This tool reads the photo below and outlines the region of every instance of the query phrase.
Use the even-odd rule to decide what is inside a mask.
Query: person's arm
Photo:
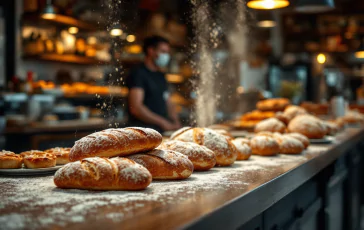
[[[144,96],[144,90],[141,88],[131,88],[129,92],[129,107],[130,113],[142,121],[146,123],[153,124],[159,126],[164,130],[168,131],[169,130],[174,130],[176,126],[164,118],[153,112],[149,109],[143,104]]]
[[[168,115],[169,117],[173,122],[176,127],[176,128],[180,128],[181,126],[180,119],[179,121],[178,113],[177,113],[175,104],[171,101],[171,98],[168,98],[167,103]]]

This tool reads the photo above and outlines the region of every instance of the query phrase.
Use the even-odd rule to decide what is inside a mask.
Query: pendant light
[[[275,22],[273,18],[272,13],[271,11],[263,11],[265,12],[261,12],[257,13],[257,27],[262,28],[270,28],[275,27],[277,23]]]
[[[120,36],[124,33],[123,32],[122,28],[120,24],[114,24],[111,29],[110,31],[110,35],[114,37],[119,36]]]
[[[52,0],[47,0],[47,2],[46,6],[43,10],[43,12],[41,16],[42,18],[47,19],[54,19],[56,16],[56,12],[54,6],[52,4]]]
[[[289,1],[287,0],[249,0],[247,4],[248,7],[253,9],[270,10],[274,9],[283,8],[289,6]]]
[[[335,8],[334,0],[298,0],[298,1],[295,8],[297,12],[308,13],[316,13],[323,12],[331,10]]]
[[[355,53],[355,57],[358,58],[363,59],[364,57],[364,40],[363,38],[359,47]]]

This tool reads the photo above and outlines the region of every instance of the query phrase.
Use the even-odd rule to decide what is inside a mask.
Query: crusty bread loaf
[[[283,113],[286,118],[288,118],[289,121],[293,119],[295,117],[299,115],[307,114],[307,111],[303,108],[298,106],[292,105],[289,106],[285,109]]]
[[[25,157],[23,157],[24,166],[27,168],[35,169],[38,168],[47,168],[56,166],[56,157],[54,154],[48,153],[42,151],[36,150],[31,150],[20,154]]]
[[[214,152],[216,156],[216,165],[223,166],[227,166],[233,164],[237,157],[237,150],[233,143],[224,136],[210,129],[206,128],[196,128],[186,127],[179,130],[172,134],[171,139],[176,140],[187,142],[193,142],[205,146]]]
[[[279,152],[283,154],[300,154],[304,149],[305,148],[302,142],[295,138],[291,136],[285,135],[280,135],[275,138],[278,143],[280,148]]]
[[[252,153],[256,155],[269,156],[278,154],[280,149],[279,146],[278,142],[276,141],[274,137],[262,135],[258,135],[254,137],[253,137],[250,142],[250,146],[252,150]]]
[[[247,160],[250,158],[252,151],[249,145],[247,144],[251,142],[247,139],[243,138],[237,138],[233,140],[232,141],[232,142],[236,147],[238,151],[237,158],[237,160]]]
[[[67,164],[57,171],[54,177],[54,182],[57,187],[64,188],[76,189],[99,190],[141,190],[146,188],[152,181],[152,177],[149,171],[142,166],[129,159],[120,157],[111,158],[111,159],[97,157],[88,158]]]
[[[276,118],[269,118],[258,123],[255,127],[255,131],[256,133],[264,131],[275,132],[284,133],[286,130],[286,125],[282,122]]]
[[[295,117],[295,118],[291,120],[288,126],[288,131],[291,132],[295,133],[299,133],[309,138],[314,139],[318,139],[322,138],[326,135],[327,131],[326,127],[322,121],[316,117],[315,117],[311,115],[300,115]]]
[[[22,166],[23,160],[22,156],[13,152],[2,150],[0,153],[0,169],[12,169],[21,168]]]
[[[310,145],[310,143],[309,139],[305,136],[299,133],[289,133],[285,135],[290,136],[297,139],[297,140],[302,141],[300,142],[304,145],[305,149]]]
[[[165,150],[155,149],[155,150],[148,152],[129,156],[128,158],[131,159],[147,168],[152,175],[153,179],[162,179],[160,180],[169,179],[185,179],[189,177],[192,173],[194,168],[192,162],[188,158],[188,157],[180,153],[170,150]]]
[[[70,162],[69,159],[69,153],[71,148],[67,148],[55,147],[57,148],[53,148],[45,150],[45,152],[50,153],[55,155],[57,159],[56,160],[56,164],[58,165],[62,165],[66,164]]]
[[[186,155],[193,164],[195,172],[196,171],[205,171],[215,166],[216,162],[216,160],[215,153],[211,150],[204,146],[202,146],[192,142],[184,142],[175,140],[172,140],[164,142],[157,148],[162,149],[166,149],[175,151],[183,154]]]
[[[113,129],[108,129],[98,132],[92,134],[82,138],[80,140],[76,141],[70,152],[69,158],[72,161],[80,160],[85,158],[98,156],[101,157],[107,157],[124,156],[140,152],[143,152],[151,150],[159,146],[162,141],[162,135],[156,131],[152,129],[146,128],[131,127],[127,128]]]
[[[226,130],[222,129],[213,129],[214,131],[220,134],[226,136],[224,137],[228,137],[226,138],[231,141],[231,140],[235,139],[234,138],[231,133]]]

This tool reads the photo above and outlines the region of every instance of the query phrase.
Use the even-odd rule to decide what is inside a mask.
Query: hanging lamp
[[[248,7],[254,9],[269,10],[281,8],[287,7],[290,4],[288,0],[249,0],[247,4]]]
[[[334,0],[298,0],[295,9],[297,12],[308,13],[317,13],[322,12],[329,11],[335,8]]]
[[[52,0],[47,0],[47,3],[44,9],[43,10],[41,17],[45,19],[54,19],[56,16],[56,11],[53,5],[52,4]]]

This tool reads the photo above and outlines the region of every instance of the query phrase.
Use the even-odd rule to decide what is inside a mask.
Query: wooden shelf
[[[77,27],[82,30],[95,31],[98,29],[98,25],[82,21],[73,17],[68,16],[64,15],[56,14],[54,18],[50,19],[45,19],[40,16],[42,15],[36,14],[25,14],[22,16],[22,20],[23,24],[49,25],[50,24],[70,27],[68,26],[73,26]]]
[[[23,59],[28,60],[48,61],[72,64],[87,65],[106,65],[111,64],[108,62],[100,61],[93,58],[81,56],[79,56],[72,54],[43,54],[39,55],[27,55],[23,56]]]

